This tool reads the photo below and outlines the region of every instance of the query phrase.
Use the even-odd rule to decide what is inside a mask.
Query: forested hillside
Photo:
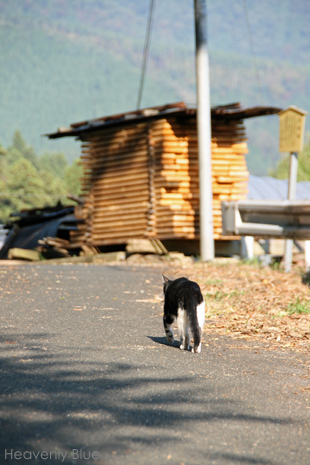
[[[78,159],[75,160],[72,165],[69,165],[65,156],[61,153],[52,153],[46,152],[39,157],[32,147],[26,143],[21,133],[17,130],[14,134],[12,142],[8,148],[0,147],[0,223],[8,220],[11,213],[15,213],[24,209],[39,208],[56,205],[60,201],[62,204],[73,203],[67,200],[67,194],[80,195],[80,182],[79,180],[82,175],[82,168],[78,163]]]
[[[59,0],[0,0],[0,141],[3,146],[8,146],[16,129],[20,129],[27,142],[39,153],[45,150],[64,152],[70,161],[79,155],[79,143],[70,140],[48,141],[42,134],[55,131],[58,126],[67,126],[72,122],[135,109],[137,100],[140,73],[149,2],[145,0],[119,0],[115,3],[104,0],[71,1]],[[238,0],[209,0],[208,5],[208,32],[211,78],[211,103],[215,105],[240,101],[244,106],[269,105],[284,107],[294,104],[310,112],[310,35],[309,31],[310,3],[303,0],[248,1]],[[191,104],[195,103],[194,24],[192,0],[157,0],[156,5],[149,61],[142,102],[142,106],[158,105],[183,100]],[[273,168],[279,158],[277,145],[278,133],[278,117],[265,117],[246,122],[248,130],[249,144],[248,166],[253,174],[267,174],[268,169]],[[251,43],[252,39],[258,71],[257,75]],[[248,29],[246,13],[250,24],[250,34]]]

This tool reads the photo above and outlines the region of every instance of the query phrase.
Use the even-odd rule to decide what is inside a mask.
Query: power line
[[[144,83],[144,80],[146,72],[150,44],[154,13],[155,5],[155,0],[150,0],[150,1],[147,26],[145,42],[144,46],[143,59],[141,70],[140,83],[139,87],[139,91],[137,103],[137,108],[139,111],[140,107],[141,101]]]
[[[243,2],[245,13],[247,24],[249,34],[251,50],[252,55],[257,79],[259,88],[261,100],[262,106],[264,102],[263,96],[261,83],[259,73],[256,57],[255,53],[253,40],[251,30],[246,0],[243,0]]]

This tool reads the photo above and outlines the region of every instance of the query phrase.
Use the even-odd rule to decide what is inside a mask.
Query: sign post
[[[304,133],[306,112],[295,106],[290,106],[289,108],[279,113],[280,123],[279,152],[290,152],[290,165],[288,189],[288,200],[294,200],[296,196],[297,175],[298,167],[298,152],[302,151],[303,147]],[[285,272],[290,272],[291,270],[293,245],[293,239],[287,239],[285,243]]]

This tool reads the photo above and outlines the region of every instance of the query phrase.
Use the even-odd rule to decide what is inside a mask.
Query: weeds
[[[310,286],[310,272],[309,271],[305,272],[302,276],[302,283],[307,285]]]
[[[257,267],[261,267],[261,263],[258,257],[252,257],[254,258],[240,260],[239,265],[247,265]]]
[[[283,268],[280,261],[274,260],[273,260],[270,265],[270,268],[275,271],[281,271],[279,272],[283,271]]]
[[[295,301],[290,303],[287,308],[286,311],[286,315],[301,314],[310,314],[310,300],[302,300],[302,301],[297,297]]]
[[[228,293],[218,290],[214,293],[206,293],[205,296],[206,298],[215,300],[216,301],[220,301],[227,297],[230,298],[242,295],[244,295],[244,291],[242,290],[240,291],[236,290]]]
[[[210,279],[206,281],[205,284],[211,286],[216,286],[222,283],[222,280],[220,279]]]
[[[290,274],[270,267],[263,267],[244,265],[237,266],[234,262],[223,267],[209,264],[202,264],[186,272],[190,273],[191,279],[201,283],[206,305],[206,313],[207,323],[205,327],[205,333],[228,334],[234,338],[259,340],[280,347],[287,347],[301,352],[309,351],[310,333],[310,288],[302,283],[302,272],[295,266]],[[307,279],[310,285],[310,273]]]

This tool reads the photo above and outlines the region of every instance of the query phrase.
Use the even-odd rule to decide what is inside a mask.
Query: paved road
[[[160,268],[132,268],[125,266],[70,265],[66,266],[40,265],[0,269],[1,343],[0,401],[1,409],[0,464],[123,464],[151,465],[240,464],[310,464],[310,392],[305,389],[310,383],[301,356],[285,352],[272,352],[258,349],[246,350],[234,347],[229,339],[210,337],[200,356],[166,345],[161,320],[161,304],[153,300],[161,291]]]

